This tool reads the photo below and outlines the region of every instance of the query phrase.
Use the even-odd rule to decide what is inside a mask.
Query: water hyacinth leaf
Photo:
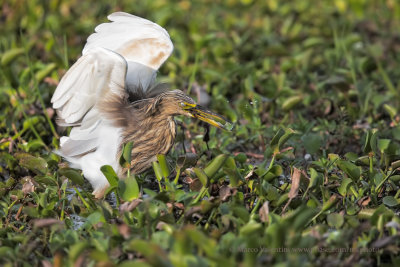
[[[338,154],[330,153],[328,155],[328,159],[333,162],[334,162],[339,159],[340,159],[340,156]]]
[[[287,234],[287,229],[284,229],[286,228],[282,226],[284,225],[277,222],[276,223],[272,223],[267,227],[266,232],[266,236],[270,247],[275,248],[283,247],[284,241]]]
[[[286,99],[282,104],[282,110],[286,112],[292,109],[297,105],[303,100],[303,96],[299,95],[297,96],[293,96]]]
[[[323,178],[322,174],[318,173],[314,168],[310,168],[310,182],[308,186],[309,189],[311,189],[322,184],[323,182]]]
[[[280,150],[285,143],[295,134],[295,131],[293,129],[289,128],[288,127],[285,131],[284,135],[283,135],[279,138],[278,145],[278,149]]]
[[[38,123],[43,122],[46,120],[41,116],[33,116],[24,120],[23,125],[23,129],[26,130],[37,125]]]
[[[392,196],[385,196],[382,200],[382,201],[386,206],[390,207],[394,207],[400,204],[400,201]]]
[[[270,146],[272,147],[276,147],[278,144],[280,138],[285,134],[285,130],[282,128],[280,128],[276,133],[272,139],[271,138]]]
[[[119,194],[122,198],[124,201],[128,201],[129,202],[139,197],[140,193],[139,187],[135,176],[131,176],[119,181],[118,184],[118,188]]]
[[[235,216],[236,217],[240,218],[243,222],[247,223],[249,221],[250,217],[249,213],[246,208],[237,205],[232,207],[231,206],[231,210]]]
[[[109,165],[103,165],[100,169],[107,179],[109,183],[112,187],[118,186],[118,183],[119,179],[113,168]]]
[[[160,154],[156,156],[159,163],[163,177],[167,178],[170,174],[170,172],[167,161],[165,155],[161,154]]]
[[[198,168],[193,168],[193,170],[203,186],[203,187],[207,187],[208,185],[209,178],[208,177],[203,170],[202,170]]]
[[[208,176],[206,177],[212,178],[219,170],[223,165],[228,157],[229,156],[225,154],[221,154],[217,156],[204,168],[204,173]]]
[[[344,160],[338,160],[337,162],[337,166],[343,171],[351,178],[355,181],[359,179],[361,174],[361,168],[352,163],[348,161]]]
[[[328,225],[329,225],[338,229],[339,228],[343,225],[344,221],[344,216],[338,213],[330,213],[332,214],[328,214],[327,219]]]
[[[123,145],[123,148],[121,156],[119,160],[120,165],[125,168],[129,168],[131,167],[132,155],[133,142],[132,141]]]
[[[15,253],[13,248],[6,246],[1,246],[0,249],[0,258],[5,259],[9,259],[14,257]]]
[[[84,183],[84,179],[81,174],[77,171],[73,169],[67,168],[62,168],[64,169],[59,169],[59,174],[66,177],[70,180],[75,184],[79,185],[83,185]]]
[[[296,231],[301,231],[306,227],[308,222],[318,213],[318,210],[307,206],[300,206],[295,212],[294,217],[294,221],[290,223],[295,230]]]
[[[240,173],[237,168],[235,160],[233,157],[228,157],[225,163],[224,172],[228,175],[231,187],[237,187],[241,179],[241,177]]]
[[[139,260],[129,260],[123,261],[117,265],[120,267],[133,267],[131,266],[140,267],[150,267],[153,265],[149,265],[151,264],[145,262],[141,259]]]
[[[35,74],[35,77],[38,82],[40,82],[45,78],[50,75],[50,73],[58,66],[54,63],[51,63],[46,66],[46,67],[39,71]]]
[[[316,134],[310,134],[302,136],[301,140],[302,140],[304,147],[309,154],[314,154],[318,152],[321,148],[322,144],[322,140],[323,141],[320,135]]]
[[[75,262],[76,260],[85,250],[87,248],[90,246],[88,242],[86,241],[81,241],[79,242],[74,244],[70,247],[68,255],[71,262]]]
[[[40,185],[45,186],[43,185],[50,186],[57,186],[57,179],[56,181],[55,177],[47,175],[37,175],[34,177],[34,181]]]
[[[397,112],[396,108],[395,108],[392,106],[388,104],[384,104],[383,106],[384,110],[388,113],[391,119],[393,120],[394,118],[397,114]]]
[[[346,214],[350,215],[351,216],[355,215],[359,212],[360,208],[360,206],[355,203],[348,203],[346,206]]]
[[[368,156],[363,156],[361,157],[360,157],[355,160],[355,164],[358,166],[369,166],[370,164],[370,157]]]
[[[41,148],[47,147],[46,146],[43,142],[43,141],[35,139],[36,140],[32,140],[28,142],[27,147],[29,152],[31,152],[39,150]]]
[[[266,170],[257,169],[256,171],[257,175],[258,175],[264,179],[262,180],[269,181],[270,181],[277,177],[281,176],[283,172],[283,170],[282,166],[278,165],[273,165],[269,170],[265,171]]]
[[[168,259],[165,251],[157,244],[143,240],[137,239],[135,239],[130,241],[124,245],[124,250],[130,251],[134,251],[138,252],[144,256],[149,263],[153,266],[171,266],[171,265]]]
[[[257,232],[262,229],[262,224],[258,223],[253,220],[250,220],[248,223],[240,228],[240,235],[245,236],[250,235]]]
[[[353,180],[349,178],[344,178],[341,183],[338,189],[338,191],[342,196],[346,196],[349,186],[353,183]]]
[[[24,49],[22,48],[13,48],[15,49],[11,49],[4,53],[3,54],[1,58],[1,65],[4,67],[8,65],[18,57],[24,54]]]
[[[161,181],[163,177],[162,171],[160,166],[159,163],[154,161],[155,162],[152,162],[153,169],[155,174],[158,181]]]
[[[35,157],[29,154],[25,153],[19,153],[14,156],[18,159],[21,166],[26,168],[38,174],[45,174],[47,171],[47,167],[48,167],[47,163],[44,159],[39,157]]]
[[[238,154],[234,157],[235,161],[236,161],[243,164],[247,161],[247,157],[245,153],[240,153]]]
[[[392,162],[391,165],[392,170],[394,170],[398,168],[400,168],[400,160],[399,160]]]
[[[191,153],[187,153],[184,155],[179,156],[176,165],[177,163],[178,168],[185,168],[190,167],[195,165],[198,159],[197,154]]]
[[[378,131],[375,129],[368,131],[366,136],[364,148],[363,149],[364,153],[367,153],[372,152],[377,153],[377,149]]]
[[[284,193],[286,194],[281,194],[278,200],[275,202],[273,203],[277,206],[282,205],[284,203],[289,199],[288,193]]]
[[[390,139],[379,139],[377,145],[381,153],[384,153],[385,150],[388,149],[389,145],[390,145],[391,141]]]
[[[338,201],[339,200],[338,195],[335,194],[333,195],[325,202],[324,203],[321,211],[323,212],[328,210],[334,206]]]

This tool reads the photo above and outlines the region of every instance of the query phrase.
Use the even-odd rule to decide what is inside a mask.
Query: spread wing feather
[[[159,68],[171,54],[173,50],[173,46],[168,33],[164,28],[148,20],[123,12],[115,12],[107,17],[111,22],[98,25],[95,29],[95,33],[90,35],[83,50],[83,54],[95,47],[103,47],[119,53],[129,61],[137,62],[154,70],[158,70]]]
[[[127,90],[134,94],[134,90],[143,90],[136,94],[140,96],[150,88],[155,78],[157,70],[172,53],[173,46],[167,31],[158,25],[145,19],[121,12],[117,12],[107,16],[111,22],[101,24],[95,28],[95,33],[90,35],[82,52],[82,56],[68,71],[61,80],[52,98],[53,107],[57,110],[60,124],[64,126],[74,126],[68,137],[62,137],[61,148],[58,153],[66,158],[77,167],[81,168],[78,156],[91,152],[104,146],[104,137],[115,132],[111,122],[100,112],[102,100],[111,94],[115,94],[124,97],[128,94]],[[112,155],[100,155],[105,158]]]
[[[69,70],[64,76],[60,82],[52,98],[53,107],[58,110],[59,117],[67,123],[74,123],[81,120],[86,113],[110,90],[115,93],[120,94],[125,92],[124,88],[127,65],[125,59],[118,54],[109,50],[98,47],[91,50],[80,58]]]

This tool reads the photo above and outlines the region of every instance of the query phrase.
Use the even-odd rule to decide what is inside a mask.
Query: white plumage
[[[68,137],[64,136],[60,141],[60,149],[57,153],[64,157],[71,163],[71,167],[82,169],[84,175],[92,184],[95,196],[100,196],[108,185],[107,181],[99,168],[104,165],[111,165],[117,173],[121,171],[117,157],[117,153],[121,139],[121,129],[116,128],[101,111],[102,100],[105,96],[115,94],[124,94],[126,90],[134,90],[139,87],[145,90],[151,87],[155,79],[157,70],[171,54],[173,50],[173,46],[167,31],[158,25],[145,19],[122,12],[117,12],[107,16],[111,23],[104,23],[97,26],[94,33],[90,35],[84,48],[81,57],[68,71],[61,80],[51,100],[59,116],[61,125],[68,126],[74,126]]]

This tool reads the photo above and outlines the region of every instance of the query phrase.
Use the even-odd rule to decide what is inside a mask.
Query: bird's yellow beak
[[[194,106],[187,110],[191,116],[197,118],[214,126],[223,129],[230,131],[231,131],[233,127],[232,123],[222,116],[204,108],[204,107],[197,105],[192,105]]]

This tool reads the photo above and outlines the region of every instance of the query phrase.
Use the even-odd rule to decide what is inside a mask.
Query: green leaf
[[[344,221],[343,215],[342,215],[338,213],[330,213],[332,214],[328,214],[327,219],[328,225],[333,226],[331,227],[339,228],[343,225]]]
[[[18,57],[23,54],[24,54],[24,49],[22,48],[13,48],[15,49],[11,49],[4,53],[1,58],[1,64],[3,67],[8,65]]]
[[[166,159],[165,155],[161,154],[158,154],[157,157],[161,170],[163,177],[168,178],[170,174],[170,172]]]
[[[118,188],[120,195],[124,201],[128,201],[129,202],[139,197],[140,193],[139,187],[135,176],[131,176],[124,179],[119,180],[118,184]]]
[[[341,183],[338,189],[338,191],[342,196],[346,196],[348,188],[349,187],[352,182],[353,184],[353,180],[349,178],[344,178]]]
[[[161,181],[163,178],[163,176],[161,168],[158,162],[154,161],[155,162],[152,162],[153,169],[155,174],[158,181]]]
[[[338,200],[338,195],[334,195],[336,194],[333,195],[325,202],[324,203],[321,211],[323,212],[328,210],[336,204],[339,199]]]
[[[224,172],[228,175],[231,187],[235,187],[238,186],[241,179],[242,178],[238,169],[237,168],[235,160],[233,157],[228,157],[225,163]]]
[[[240,228],[240,235],[245,236],[258,232],[261,228],[262,230],[262,224],[256,222],[252,220],[249,221],[249,222]]]
[[[47,171],[47,167],[48,167],[47,163],[44,159],[39,157],[35,157],[29,154],[25,153],[18,153],[14,156],[18,159],[21,166],[26,168],[38,174],[45,174]]]
[[[280,128],[276,133],[274,136],[271,140],[270,145],[271,147],[275,147],[277,146],[280,139],[285,133],[284,129],[282,128]]]
[[[221,154],[217,156],[204,168],[204,173],[208,176],[206,177],[212,178],[218,171],[222,166],[225,162],[228,157],[229,156],[225,154]]]
[[[323,184],[323,175],[322,175],[315,170],[314,168],[310,168],[310,182],[308,186],[309,189],[313,188],[322,184]]]
[[[314,154],[316,153],[321,149],[322,143],[322,139],[320,135],[318,134],[310,134],[303,136],[301,139],[304,146],[308,154]]]
[[[377,145],[381,153],[385,153],[384,152],[389,146],[391,142],[391,140],[389,139],[379,139],[378,141],[378,145]]]
[[[54,63],[50,63],[43,69],[37,72],[35,75],[37,81],[40,82],[45,78],[50,75],[51,72],[55,69],[57,65]]]
[[[107,179],[111,186],[112,187],[118,186],[118,183],[119,179],[113,168],[109,165],[103,165],[100,169]]]
[[[300,96],[293,96],[286,99],[282,104],[282,110],[284,111],[288,111],[290,110],[298,104],[303,100],[303,96],[299,95]]]
[[[90,246],[88,242],[86,241],[83,241],[76,243],[71,246],[69,250],[68,256],[71,261],[71,262],[75,262],[75,261],[85,250],[87,248]]]
[[[131,167],[132,155],[133,142],[132,141],[125,144],[124,144],[121,156],[119,160],[120,165],[125,168],[129,168]]]
[[[395,198],[392,196],[385,196],[382,201],[385,205],[390,207],[394,207],[398,205],[399,205],[399,200]]]
[[[66,177],[71,180],[74,184],[81,185],[85,184],[84,183],[84,179],[80,173],[73,169],[67,168],[63,168],[58,170],[59,174]]]
[[[285,134],[279,138],[278,145],[278,149],[281,150],[283,145],[295,134],[295,131],[290,128],[288,128],[285,130]]]
[[[385,110],[389,115],[392,120],[393,120],[396,115],[397,115],[397,111],[396,108],[388,104],[384,104],[383,107]]]
[[[361,168],[352,163],[348,161],[344,160],[338,160],[337,162],[337,166],[343,171],[351,178],[355,181],[359,179],[361,174]]]
[[[204,171],[198,168],[193,168],[193,170],[200,181],[204,187],[207,187],[208,185],[209,179],[207,175],[206,175]]]
[[[375,129],[374,129],[367,132],[366,139],[363,151],[366,153],[372,152],[377,153],[377,145],[378,131]]]
[[[265,171],[266,170],[257,169],[256,173],[261,177],[262,177],[262,179],[266,181],[270,181],[279,176],[282,175],[283,171],[282,167],[279,165],[273,165],[269,170]],[[265,173],[260,173],[260,171],[264,172]]]

